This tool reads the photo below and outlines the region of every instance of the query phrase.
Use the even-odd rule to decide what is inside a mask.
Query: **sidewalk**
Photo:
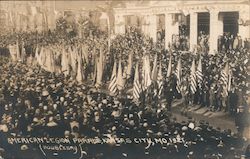
[[[172,113],[177,119],[180,122],[184,120],[184,121],[188,120],[188,117],[192,117],[196,122],[203,120],[206,122],[207,122],[212,126],[216,128],[218,127],[222,130],[231,129],[232,131],[232,132],[236,133],[237,131],[235,124],[234,118],[233,117],[229,115],[229,113],[221,111],[217,112],[213,112],[211,111],[207,108],[202,107],[198,105],[189,105],[187,108],[187,112],[186,110],[185,115],[183,114],[184,106],[181,100],[178,100],[173,103]]]

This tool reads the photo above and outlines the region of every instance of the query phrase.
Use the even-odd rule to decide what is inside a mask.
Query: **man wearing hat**
[[[228,103],[229,107],[228,105],[229,108],[228,108],[231,115],[234,115],[236,111],[238,100],[238,96],[236,92],[234,85],[230,91],[229,92]]]
[[[246,125],[247,113],[247,109],[246,111],[245,106],[241,105],[237,107],[236,111],[235,120],[235,124],[238,131],[238,135],[241,137],[243,136],[243,132]]]
[[[175,87],[176,85],[176,80],[174,76],[175,75],[171,75],[169,79],[169,82],[166,82],[165,85],[165,94],[167,102],[167,110],[170,111],[171,111],[172,104],[174,93],[174,88],[177,88]]]

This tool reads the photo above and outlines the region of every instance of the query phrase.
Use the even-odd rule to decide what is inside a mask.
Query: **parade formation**
[[[157,42],[136,27],[130,26],[126,28],[126,33],[111,38],[109,31],[102,31],[97,28],[88,26],[81,35],[74,29],[70,31],[62,27],[63,24],[58,21],[56,29],[40,32],[14,32],[0,36],[0,76],[0,158],[39,158],[109,158],[191,158],[245,158],[249,157],[249,132],[250,119],[249,114],[249,66],[250,44],[249,39],[241,39],[241,35],[227,32],[215,39],[218,43],[218,50],[212,54],[209,45],[209,36],[201,31],[198,36],[197,46],[192,50],[189,45],[189,40],[184,26],[179,27],[179,34],[174,35],[173,41],[168,46],[159,34]],[[198,106],[211,114],[219,112],[226,114],[235,121],[237,131],[233,132],[230,128],[223,130],[204,120],[197,121],[190,115],[187,120],[181,122],[173,115],[173,105],[178,102],[184,116],[191,107]],[[53,138],[65,138],[74,141],[82,139],[92,138],[96,143],[80,143],[78,156],[72,157],[70,151],[66,151],[66,146],[61,145],[56,153],[48,152],[49,146],[38,146],[34,144],[34,137],[42,140]],[[15,147],[9,138],[23,138]],[[108,137],[108,142],[104,139]]]

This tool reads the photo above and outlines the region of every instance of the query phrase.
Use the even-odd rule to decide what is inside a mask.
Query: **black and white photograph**
[[[156,1],[146,0],[41,0],[34,1],[12,0],[0,0],[0,159],[250,159],[250,91],[249,87],[250,75],[250,0],[160,0]]]

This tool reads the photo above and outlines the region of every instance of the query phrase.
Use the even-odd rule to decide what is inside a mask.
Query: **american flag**
[[[222,68],[220,80],[222,84],[223,89],[222,93],[226,96],[228,96],[228,88],[229,84],[231,85],[231,82],[230,84],[229,81],[229,77],[231,78],[231,76],[229,76],[229,68],[228,62],[227,62],[224,68],[223,70]]]
[[[142,73],[143,79],[143,84],[142,88],[143,86],[143,91],[147,90],[148,88],[152,83],[151,77],[150,74],[151,76],[150,65],[149,57],[150,56],[146,55],[143,60],[143,75]]]
[[[78,58],[77,59],[78,63],[77,68],[77,73],[76,80],[80,83],[84,82],[83,81],[83,74],[84,76],[83,69],[83,63],[81,54],[77,54]]]
[[[193,60],[190,73],[190,80],[191,82],[190,87],[192,94],[196,94],[195,93],[197,89],[197,85],[196,80],[197,82],[196,77],[195,64],[195,60]]]
[[[129,79],[131,76],[132,69],[133,63],[133,54],[131,51],[128,58],[128,63],[126,73],[126,79]]]
[[[162,69],[161,62],[160,62],[158,71],[157,80],[158,88],[159,92],[158,90],[158,96],[160,97],[162,93],[163,89],[163,80]]]
[[[176,88],[179,93],[181,93],[181,79],[182,73],[181,62],[181,58],[179,58],[177,65],[175,75],[176,73],[177,81]]]
[[[232,85],[232,79],[233,81],[232,74],[232,70],[229,70],[228,83],[228,89],[227,87],[228,92],[231,91]]]
[[[119,62],[117,75],[117,79],[116,82],[118,90],[122,90],[124,87],[123,73],[121,64],[121,60],[120,58]]]
[[[151,79],[154,81],[158,80],[157,79],[157,53],[154,58],[153,68],[151,74]]]
[[[141,86],[139,78],[139,64],[137,63],[135,71],[134,79],[133,86],[133,98],[134,100],[138,100],[140,97],[140,95],[142,90],[140,89],[142,89]]]
[[[102,60],[100,59],[98,59],[96,65],[96,82],[95,86],[98,88],[101,87],[102,83],[103,68],[102,64]]]
[[[170,55],[169,63],[168,64],[167,77],[170,77],[172,70],[172,56]]]
[[[197,82],[199,87],[201,88],[202,83],[203,79],[202,68],[201,56],[199,59],[199,61],[196,72]]]
[[[110,91],[111,95],[117,95],[118,91],[116,81],[117,80],[116,77],[117,79],[116,74],[116,66],[117,68],[116,63],[115,61],[114,64],[111,78],[110,83],[108,89]]]

